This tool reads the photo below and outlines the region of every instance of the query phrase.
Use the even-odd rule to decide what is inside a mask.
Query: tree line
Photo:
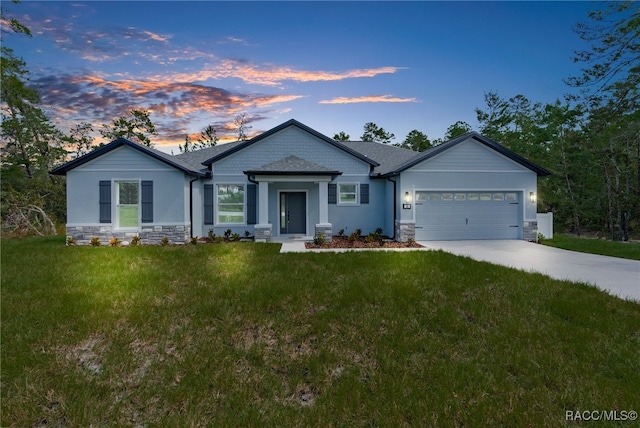
[[[638,108],[640,81],[640,16],[637,2],[607,3],[604,9],[592,12],[588,23],[578,23],[573,30],[584,40],[590,42],[591,49],[575,52],[574,61],[583,65],[582,74],[566,78],[566,84],[578,92],[547,104],[535,102],[520,94],[505,98],[495,92],[485,92],[485,105],[475,109],[479,132],[551,171],[552,175],[539,181],[539,211],[553,211],[557,228],[579,234],[586,232],[605,232],[611,240],[628,240],[632,232],[638,230],[640,214],[640,112]],[[93,125],[87,122],[75,124],[66,135],[57,129],[40,106],[40,94],[29,83],[27,64],[9,48],[2,45],[0,61],[1,82],[0,99],[2,113],[0,154],[2,179],[1,188],[3,232],[18,234],[51,233],[53,224],[64,224],[66,213],[64,177],[52,177],[48,172],[56,165],[87,153],[103,144],[95,144]],[[430,140],[426,134],[416,129],[410,131],[402,142],[393,142],[395,135],[372,122],[365,123],[361,140],[389,144],[416,151],[423,151],[470,131],[473,127],[459,120],[448,128],[443,139]],[[147,146],[152,146],[151,138],[158,133],[146,109],[134,109],[100,128],[99,134],[108,141],[123,137]],[[208,125],[194,141],[187,135],[179,151],[184,152],[215,146],[219,140],[214,125]],[[246,139],[250,127],[245,113],[234,118],[239,141]],[[13,19],[8,19],[10,31],[31,37],[30,29]],[[350,140],[350,135],[339,131],[333,138],[340,141]]]

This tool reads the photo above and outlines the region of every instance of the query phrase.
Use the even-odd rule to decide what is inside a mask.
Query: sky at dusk
[[[576,23],[588,21],[588,11],[605,8],[601,3],[581,2],[186,2],[157,1],[135,2],[49,2],[24,0],[18,4],[3,1],[3,18],[14,17],[31,29],[33,38],[2,32],[2,43],[25,60],[51,119],[64,131],[83,120],[92,123],[96,130],[133,108],[148,109],[160,135],[151,138],[158,149],[174,153],[187,134],[194,136],[211,123],[225,142],[233,138],[233,117],[244,112],[250,121],[250,136],[293,118],[330,137],[343,130],[355,141],[362,135],[365,122],[373,122],[395,134],[398,143],[414,128],[434,139],[443,137],[448,127],[460,119],[477,130],[475,107],[484,108],[484,93],[494,91],[506,99],[521,93],[534,102],[551,102],[572,91],[562,80],[580,73],[580,65],[572,62],[573,51],[589,47],[571,30]]]

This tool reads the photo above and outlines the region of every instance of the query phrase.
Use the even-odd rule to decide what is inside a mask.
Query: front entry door
[[[306,234],[306,192],[282,192],[280,195],[280,234]]]

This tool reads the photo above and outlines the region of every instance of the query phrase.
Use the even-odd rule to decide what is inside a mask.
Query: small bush
[[[193,245],[197,245],[198,241],[198,237],[196,236],[190,238],[190,243]]]
[[[209,229],[208,234],[208,238],[209,242],[214,242],[214,241],[216,237],[215,233],[213,229]]]
[[[167,238],[166,236],[162,238],[161,243],[162,246],[167,246],[169,243],[170,242],[168,236]]]
[[[96,247],[101,245],[100,238],[98,237],[92,237],[90,241],[90,245]]]
[[[109,245],[113,247],[117,247],[121,245],[121,240],[116,237],[112,237],[109,241]]]
[[[376,227],[375,233],[378,235],[382,236],[383,232],[383,229],[379,227],[377,229]]]
[[[224,233],[224,237],[225,241],[227,241],[231,238],[232,232],[232,230],[231,229],[227,229]]]
[[[539,244],[543,244],[545,239],[546,239],[544,235],[542,233],[538,233],[537,236],[537,241]]]
[[[358,240],[359,236],[358,231],[356,230],[348,236],[348,241],[353,244],[354,242]]]
[[[352,233],[355,234],[357,238],[358,237],[362,236],[362,230],[359,228],[358,228]]]
[[[130,246],[136,246],[140,245],[141,238],[140,237],[136,235],[131,240]]]
[[[245,230],[244,234],[245,238],[249,238],[251,234],[248,230]]]
[[[239,241],[241,237],[239,233],[233,233],[231,236],[231,240],[234,241]]]
[[[76,239],[74,237],[70,236],[69,235],[66,239],[66,246],[75,246],[76,244]]]
[[[325,238],[323,234],[318,232],[314,237],[313,241],[315,245],[319,245],[320,246],[326,243]]]
[[[341,228],[338,232],[338,236],[340,237],[343,237],[345,233],[345,231],[343,227],[342,230]]]

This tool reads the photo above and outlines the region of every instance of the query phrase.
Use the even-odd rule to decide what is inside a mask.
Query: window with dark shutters
[[[204,224],[210,225],[214,223],[214,188],[213,184],[204,184]]]
[[[328,203],[331,204],[336,204],[337,202],[337,184],[328,184]]]
[[[141,181],[141,223],[153,223],[153,181]]]
[[[360,203],[363,204],[368,204],[369,202],[369,184],[360,184]]]
[[[247,202],[247,224],[253,225],[257,223],[257,205],[256,184],[248,184],[247,187],[247,196],[246,194],[247,199],[246,204]]]
[[[99,223],[111,223],[111,181],[99,181]]]

